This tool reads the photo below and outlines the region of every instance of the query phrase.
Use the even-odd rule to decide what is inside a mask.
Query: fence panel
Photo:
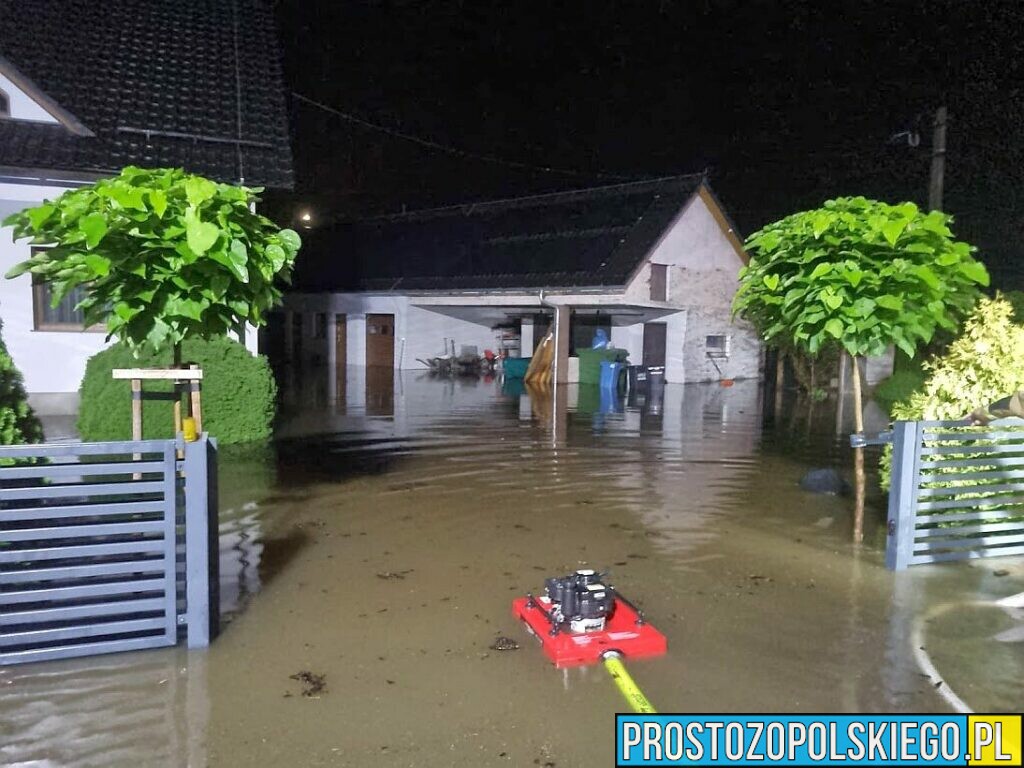
[[[963,422],[897,422],[893,431],[893,459],[888,520],[887,566],[895,570],[918,564],[985,557],[1024,554],[1024,483],[1019,482],[1024,476],[1024,419],[1002,419],[985,426],[971,426]]]
[[[205,435],[199,442],[187,444],[174,440],[0,447],[0,665],[175,645],[181,627],[200,634],[190,647],[205,645],[216,626],[217,605],[209,606],[209,591],[187,590],[184,572],[207,560],[209,520],[197,531],[179,531],[179,521],[187,518],[189,505],[207,514],[207,494],[217,492],[206,465],[216,459],[212,442]],[[190,465],[205,470],[192,481],[182,469]],[[188,600],[179,601],[178,594],[188,592]]]

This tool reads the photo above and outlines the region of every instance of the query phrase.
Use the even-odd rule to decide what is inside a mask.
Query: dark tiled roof
[[[56,104],[79,120],[94,136],[79,136],[61,126],[0,120],[0,166],[108,173],[125,165],[177,166],[227,181],[239,179],[239,151],[245,183],[281,187],[293,185],[282,74],[273,19],[263,0],[0,0],[0,54]],[[241,140],[243,144],[127,132],[123,128]],[[235,64],[235,20],[238,26],[238,79]],[[241,133],[238,126],[238,88],[241,93]]]
[[[315,230],[305,236],[297,265],[295,289],[305,291],[491,289],[622,286],[703,182],[702,174],[453,207],[379,218]]]

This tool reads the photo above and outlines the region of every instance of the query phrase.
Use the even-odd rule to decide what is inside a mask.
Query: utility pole
[[[932,154],[928,204],[929,210],[943,210],[943,193],[946,147],[947,108],[941,105],[936,111],[933,131]]]

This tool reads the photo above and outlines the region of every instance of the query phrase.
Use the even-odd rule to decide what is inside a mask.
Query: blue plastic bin
[[[600,386],[602,390],[609,390],[616,393],[620,387],[620,380],[624,373],[624,364],[617,362],[611,362],[603,359],[600,364]]]

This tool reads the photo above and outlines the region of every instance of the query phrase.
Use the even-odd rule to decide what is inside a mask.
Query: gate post
[[[219,631],[219,568],[218,525],[217,450],[215,442],[205,433],[196,442],[185,442],[184,472],[185,480],[186,615],[188,648],[206,647]]]
[[[902,570],[908,567],[913,556],[919,464],[920,436],[919,421],[896,421],[893,426],[893,445],[887,519],[886,567],[892,570]]]

